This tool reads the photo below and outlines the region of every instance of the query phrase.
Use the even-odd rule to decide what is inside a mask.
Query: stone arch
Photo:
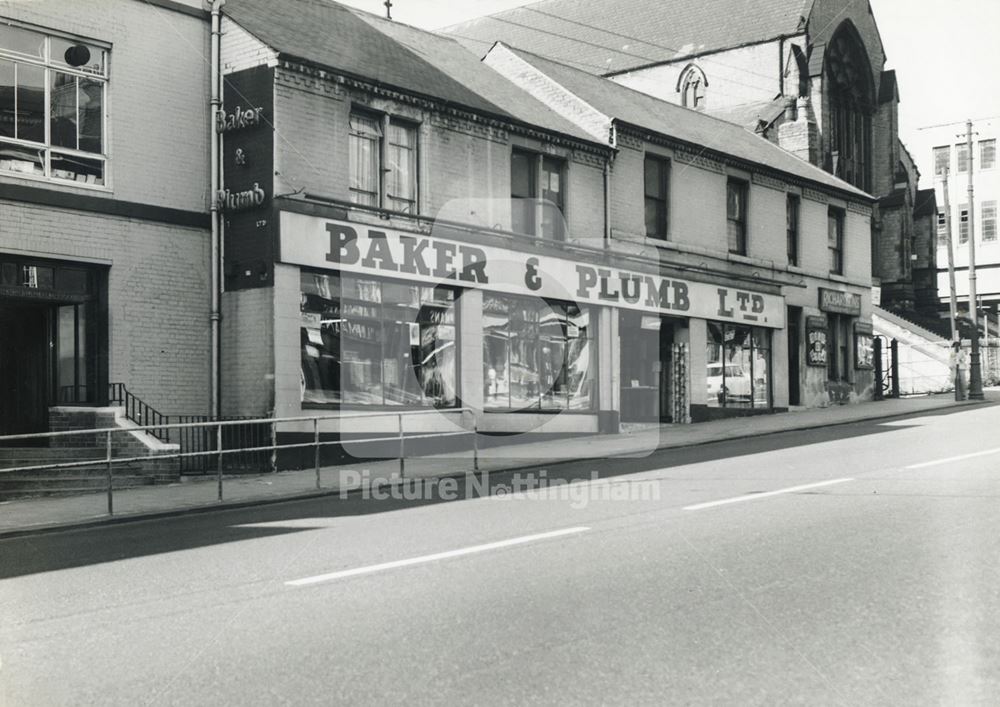
[[[681,96],[681,105],[698,110],[704,110],[706,97],[706,90],[709,84],[707,77],[703,69],[695,63],[691,62],[679,73],[676,90]]]
[[[791,91],[795,91],[795,97],[805,97],[809,95],[809,72],[808,61],[804,52],[798,45],[792,44],[786,65],[785,76],[785,95],[791,95]]]
[[[828,136],[830,167],[833,173],[861,189],[869,191],[871,187],[872,116],[876,109],[875,90],[869,58],[864,43],[853,22],[845,19],[833,34],[826,46],[824,61],[824,78],[826,101],[829,106],[825,129]]]

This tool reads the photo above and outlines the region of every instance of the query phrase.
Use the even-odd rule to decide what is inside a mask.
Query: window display
[[[590,410],[592,403],[592,334],[589,310],[572,303],[487,294],[484,295],[483,314],[484,407],[491,409],[530,410]]]
[[[338,403],[365,405],[447,407],[456,405],[455,310],[456,291],[446,287],[432,287],[361,278],[347,275],[303,272],[301,276],[301,323],[302,401],[308,403]]]
[[[771,403],[769,372],[770,356],[770,332],[765,328],[737,326],[708,321],[707,364],[707,382],[708,406],[715,407],[769,408]]]

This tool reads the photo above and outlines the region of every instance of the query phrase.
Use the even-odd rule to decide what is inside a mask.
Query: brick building
[[[82,3],[42,0],[31,2],[0,2],[0,323],[0,434],[45,431],[50,405],[98,405],[107,401],[109,383],[123,383],[131,392],[166,414],[207,412],[209,345],[209,99],[208,70],[209,24],[198,0],[149,3],[129,0]]]
[[[356,431],[396,431],[396,415],[437,409],[443,414],[424,418],[423,429],[451,429],[457,406],[473,408],[481,432],[593,433],[618,430],[621,421],[685,421],[871,398],[870,231],[872,200],[866,193],[743,129],[565,67],[499,47],[482,63],[456,41],[320,0],[297,0],[276,16],[267,0],[229,0],[224,10],[226,255],[223,307],[223,409],[230,414],[293,416],[321,411],[372,411]],[[351,432],[351,423],[341,421],[320,431]],[[311,435],[311,424],[282,429]]]
[[[649,0],[626,0],[609,13],[607,0],[546,0],[467,22],[445,29],[481,56],[498,40],[691,109],[706,112],[750,129],[878,198],[871,231],[872,276],[881,288],[881,304],[905,312],[933,312],[936,250],[917,234],[932,228],[931,209],[921,208],[915,197],[917,172],[898,136],[898,92],[894,70],[886,70],[886,56],[870,4],[828,0],[762,0],[738,4],[723,0],[665,4]]]

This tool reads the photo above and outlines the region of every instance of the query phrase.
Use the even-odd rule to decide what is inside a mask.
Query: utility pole
[[[954,368],[953,373],[955,389],[955,400],[962,400],[962,392],[960,382],[959,352],[961,344],[961,339],[957,324],[957,305],[956,288],[950,206],[948,176],[949,167],[945,165],[942,175],[942,186],[944,203],[945,226],[947,249],[947,256],[950,296],[950,314],[952,337],[952,355],[954,362]]]
[[[966,134],[968,185],[969,281],[969,303],[971,319],[973,325],[970,360],[970,383],[969,396],[970,400],[984,400],[981,371],[979,343],[978,314],[978,305],[976,287],[975,240],[973,197],[974,199],[973,173],[974,159],[972,137],[972,122],[970,118],[966,123]]]

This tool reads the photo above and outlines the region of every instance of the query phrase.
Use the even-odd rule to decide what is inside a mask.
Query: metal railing
[[[0,479],[6,474],[90,467],[103,467],[105,474],[105,491],[107,498],[107,515],[114,515],[115,467],[175,459],[214,457],[217,482],[217,501],[223,501],[224,461],[227,455],[255,452],[267,452],[271,455],[273,471],[276,456],[280,450],[312,448],[316,490],[321,488],[321,448],[337,445],[379,444],[394,443],[399,461],[399,478],[405,478],[405,471],[407,443],[421,439],[439,439],[468,435],[472,436],[471,452],[474,472],[479,470],[478,424],[474,408],[460,407],[441,410],[394,412],[372,412],[273,418],[253,418],[245,420],[216,420],[205,422],[167,423],[125,428],[118,427],[0,436],[0,446],[16,440],[35,441],[71,436],[100,435],[103,439],[104,456],[81,461],[63,462],[18,467],[0,468]],[[210,430],[215,439],[214,449],[185,452],[168,451],[146,456],[114,456],[113,435],[141,431],[151,432],[155,429],[169,432],[173,430]],[[321,422],[381,417],[397,417],[396,433],[345,441],[339,438],[343,431],[339,429],[332,431],[339,439],[322,439]],[[406,434],[404,419],[433,414],[448,415],[459,414],[464,423],[466,413],[471,413],[471,427],[452,431]],[[224,430],[249,423],[270,426],[270,443],[246,447],[226,448]],[[294,424],[311,428],[311,441],[278,444],[278,426]]]
[[[129,392],[123,383],[109,383],[108,400],[109,404],[119,403],[123,407],[126,418],[138,425],[142,426],[145,430],[161,441],[169,442],[169,417],[160,413],[140,399]]]

